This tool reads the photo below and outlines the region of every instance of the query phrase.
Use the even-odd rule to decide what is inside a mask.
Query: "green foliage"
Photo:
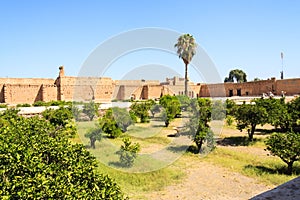
[[[189,130],[189,134],[190,136],[196,144],[199,152],[202,152],[202,146],[205,141],[207,141],[208,137],[212,138],[211,137],[208,133],[211,131],[208,123],[211,121],[211,111],[212,109],[211,104],[211,100],[203,98],[200,98],[196,99],[192,99],[191,104],[191,109],[192,111],[189,122],[188,121],[187,126]],[[209,142],[212,143],[212,141]]]
[[[59,100],[57,101],[51,100],[53,101],[47,102],[41,101],[37,101],[32,105],[35,107],[44,106],[48,107],[49,106],[71,106],[72,104],[72,102],[67,102]]]
[[[33,103],[34,108],[35,107],[44,106],[48,106],[50,105],[45,102],[41,101],[37,101]]]
[[[269,99],[256,99],[255,102],[257,106],[262,107],[266,109],[268,115],[267,119],[267,123],[269,123],[276,127],[280,127],[283,131],[288,131],[297,126],[297,120],[300,119],[300,98],[297,98],[287,103],[285,102],[285,98],[277,99],[271,98]]]
[[[161,105],[157,104],[155,104],[151,106],[150,111],[152,115],[153,118],[157,112],[158,114],[161,110]]]
[[[196,49],[197,45],[195,41],[195,40],[192,35],[188,34],[182,34],[178,39],[176,44],[174,45],[177,49],[177,53],[179,57],[179,58],[183,59],[185,63],[190,63],[193,57],[196,53]]]
[[[292,100],[292,101],[288,103],[289,111],[291,113],[291,117],[292,121],[291,122],[293,127],[297,126],[297,120],[299,120],[300,118],[300,97],[296,97],[298,98]]]
[[[121,144],[120,150],[116,152],[120,157],[120,162],[123,166],[127,167],[131,167],[133,165],[135,158],[136,160],[137,155],[140,150],[140,145],[137,143],[132,144],[132,143],[128,137],[127,137],[122,140],[124,144],[122,146]]]
[[[73,117],[72,112],[70,107],[59,107],[59,109],[48,109],[43,112],[42,111],[42,116],[47,120],[54,126],[55,126],[57,130],[63,130],[69,137],[73,137],[76,133],[76,126],[73,120]]]
[[[293,112],[290,108],[290,103],[286,104],[284,98],[278,99],[271,98],[267,99],[266,99],[260,98],[262,99],[257,99],[254,101],[257,106],[265,108],[267,112],[267,115],[266,122],[276,127],[280,127],[282,130],[286,131],[290,129],[292,124],[292,112]]]
[[[247,77],[246,79],[247,75],[246,74],[243,70],[237,69],[233,70],[231,70],[229,74],[229,77],[225,77],[224,83],[225,82],[234,82],[234,78],[236,81],[236,82],[240,83],[245,82],[247,82]]]
[[[232,100],[228,99],[227,98],[225,102],[226,108],[226,115],[230,115],[233,116],[236,111],[237,107],[236,103]]]
[[[48,109],[43,112],[42,111],[42,116],[46,119],[50,121],[53,125],[60,126],[65,126],[68,122],[69,121],[73,119],[73,116],[70,108],[68,107],[59,107],[59,109]]]
[[[180,104],[180,103],[177,97],[176,96],[164,95],[165,96],[161,97],[159,102],[162,107],[164,108],[163,115],[165,122],[166,127],[168,127],[169,123],[178,115],[181,113]]]
[[[176,97],[179,101],[180,102],[180,106],[181,110],[187,110],[191,102],[191,100],[188,96],[184,95],[177,95]]]
[[[267,124],[267,112],[265,108],[254,105],[248,104],[243,104],[238,107],[237,110],[234,115],[237,121],[237,130],[238,128],[241,132],[243,129],[247,129],[249,138],[250,142],[251,141],[253,140],[253,136],[257,125],[259,124],[264,125],[266,122]]]
[[[75,105],[73,105],[72,108],[72,112],[73,116],[76,121],[79,121],[80,119],[81,110]]]
[[[0,128],[4,126],[5,128],[5,126],[9,126],[10,125],[10,121],[14,121],[13,120],[17,121],[21,118],[18,114],[19,110],[17,109],[8,109],[4,111],[5,112],[0,113]]]
[[[126,108],[113,107],[112,110],[113,117],[117,123],[118,127],[123,131],[121,132],[126,132],[128,127],[134,123],[134,122],[131,117],[129,113],[126,109]]]
[[[129,114],[133,122],[133,123],[137,123],[137,119],[138,121],[136,114],[135,116],[135,112],[131,110],[129,110]]]
[[[277,156],[288,165],[287,175],[288,174],[292,174],[292,170],[293,164],[296,161],[300,160],[300,133],[288,132],[286,133],[273,133],[265,142],[265,143],[267,147],[266,149],[270,151],[272,155]]]
[[[263,80],[257,77],[253,79],[254,82]]]
[[[17,109],[19,107],[31,107],[31,105],[27,103],[23,103],[25,104],[18,104],[16,105]]]
[[[98,115],[99,104],[94,103],[96,102],[90,101],[89,103],[85,103],[83,107],[83,111],[82,112],[87,115],[90,118],[91,122],[94,118],[94,117]]]
[[[72,102],[68,102],[60,100],[54,101],[55,100],[48,102],[48,105],[51,106],[72,106]]]
[[[55,126],[47,120],[38,117],[26,118],[20,116],[16,118],[12,117],[15,111],[9,111],[1,117],[1,125],[5,121],[5,126],[0,126],[0,198],[3,199],[123,199],[123,195],[118,185],[112,181],[109,177],[102,175],[97,172],[97,163],[95,159],[83,146],[78,144],[72,145],[61,129],[57,130]],[[61,132],[54,135],[53,132]]]
[[[0,104],[0,108],[7,108],[7,104]]]
[[[223,120],[226,116],[226,110],[225,105],[222,100],[215,100],[214,102],[213,100],[212,106],[212,110],[211,115],[213,120]]]
[[[91,148],[95,149],[95,143],[96,141],[100,141],[102,137],[101,133],[102,133],[101,129],[98,127],[93,128],[89,129],[85,135],[85,137],[89,138],[90,140],[90,144]]]
[[[120,136],[122,134],[122,130],[121,129],[118,125],[116,120],[115,119],[113,115],[113,111],[111,107],[110,109],[108,109],[103,117],[99,118],[99,126],[102,131],[108,135],[108,137],[112,138],[116,138]]]
[[[149,114],[150,108],[154,105],[153,100],[151,101],[135,102],[130,106],[131,111],[131,115],[133,114],[140,119],[140,122],[143,123],[149,122]]]
[[[177,54],[183,61],[185,65],[185,93],[184,93],[187,97],[188,93],[188,65],[191,61],[196,52],[197,45],[195,40],[193,36],[189,34],[183,34],[177,39],[177,43],[173,46],[177,48]]]
[[[227,115],[226,118],[226,124],[227,126],[231,126],[232,125],[234,121],[234,117],[230,115]]]

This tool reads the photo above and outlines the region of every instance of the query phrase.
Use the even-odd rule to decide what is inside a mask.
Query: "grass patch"
[[[128,173],[117,170],[109,167],[101,163],[99,165],[99,171],[104,174],[109,174],[109,176],[113,178],[121,187],[124,192],[130,197],[134,197],[139,196],[146,192],[153,191],[158,191],[169,185],[178,181],[185,177],[185,173],[181,171],[178,167],[174,166],[170,166],[156,171],[145,173]]]
[[[271,185],[279,185],[292,179],[296,177],[300,174],[299,163],[295,163],[295,169],[297,169],[293,175],[289,176],[283,173],[283,171],[285,168],[285,164],[279,158],[275,157],[265,157],[247,153],[226,148],[227,147],[218,147],[216,150],[203,159],[204,160],[230,169],[230,170],[238,172],[245,175],[256,179],[266,184]]]
[[[112,139],[107,138],[104,136],[102,140],[96,142],[96,149],[89,148],[89,139],[84,137],[84,135],[88,129],[95,126],[95,122],[78,122],[78,135],[71,141],[81,143],[87,146],[89,151],[94,155],[99,162],[99,171],[104,174],[107,174],[114,179],[121,187],[124,192],[131,197],[140,198],[142,193],[145,193],[151,191],[157,191],[163,189],[164,187],[177,182],[185,176],[185,172],[177,164],[168,165],[169,161],[168,159],[176,158],[177,153],[167,149],[169,156],[163,156],[166,154],[142,154],[138,156],[131,168],[123,168],[119,162],[119,156],[115,153],[120,147],[122,143],[122,138],[129,136],[134,143],[138,142],[141,146],[141,148],[163,147],[170,143],[171,139],[166,136],[172,129],[161,126],[162,122],[156,121],[153,124],[152,122],[145,124],[137,124],[129,127],[127,132],[123,134],[120,138]],[[148,171],[144,173],[129,173],[136,171],[142,172],[144,170]]]

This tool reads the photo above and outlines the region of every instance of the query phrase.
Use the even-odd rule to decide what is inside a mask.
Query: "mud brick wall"
[[[276,89],[278,94],[281,94],[281,91],[284,91],[286,95],[299,95],[300,93],[300,79],[286,79],[282,80],[277,80],[276,83]]]

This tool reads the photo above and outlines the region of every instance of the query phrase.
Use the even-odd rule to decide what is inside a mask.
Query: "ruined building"
[[[92,100],[96,102],[109,102],[113,100],[140,99],[156,99],[166,94],[175,95],[180,95],[184,94],[184,79],[179,77],[167,78],[165,82],[160,82],[157,80],[113,80],[107,77],[79,77],[65,76],[64,67],[59,67],[59,74],[56,79],[32,78],[0,78],[0,103],[13,104],[27,103],[31,104],[37,101],[43,101],[47,102],[53,100],[78,101],[88,101]],[[278,80],[271,78],[272,79],[252,82],[240,83],[196,84],[189,82],[189,95],[191,98],[200,97],[219,97],[242,96],[260,96],[264,93],[271,92],[276,95],[281,95],[283,90],[286,95],[295,95],[300,94],[300,78]]]

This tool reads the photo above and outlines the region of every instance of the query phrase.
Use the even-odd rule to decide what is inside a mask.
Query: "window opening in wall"
[[[237,89],[237,96],[241,96],[241,89]]]

